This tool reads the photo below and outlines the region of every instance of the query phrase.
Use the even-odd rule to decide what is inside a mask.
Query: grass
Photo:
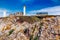
[[[20,19],[16,21],[23,22],[25,21],[29,23],[33,23],[39,21],[40,21],[40,19],[34,16],[21,16],[19,17]]]

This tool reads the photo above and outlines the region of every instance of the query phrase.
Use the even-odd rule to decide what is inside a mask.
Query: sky
[[[7,13],[7,15],[11,13],[18,12],[23,12],[23,6],[26,5],[26,11],[27,15],[31,15],[36,13],[37,12],[47,12],[51,15],[57,15],[58,14],[59,16],[60,12],[60,0],[0,0],[0,16],[1,16],[3,11],[6,11]],[[49,9],[50,9],[50,10],[49,11]]]

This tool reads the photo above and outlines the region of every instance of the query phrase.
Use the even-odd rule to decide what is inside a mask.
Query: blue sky
[[[52,8],[52,11],[54,7],[57,8],[58,8],[58,5],[60,9],[60,0],[0,0],[0,10],[4,10],[2,11],[7,10],[7,12],[10,12],[7,14],[15,12],[20,11],[22,12],[23,10],[23,6],[26,5],[26,11],[28,14],[32,12],[32,14],[34,10],[36,13],[36,10],[39,10],[45,9],[49,8],[47,9]],[[58,11],[59,11],[59,10],[58,9]]]

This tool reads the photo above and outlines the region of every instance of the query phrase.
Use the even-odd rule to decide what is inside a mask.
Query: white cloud
[[[60,6],[53,6],[55,7],[50,7],[39,10],[30,11],[29,13],[33,13],[42,12],[48,12],[49,15],[60,15]]]

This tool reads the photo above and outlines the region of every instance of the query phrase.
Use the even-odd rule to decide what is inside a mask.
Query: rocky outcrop
[[[0,19],[0,40],[60,40],[60,16],[55,16],[57,17],[52,16],[48,17],[47,15],[47,17],[39,18],[35,17],[31,17],[25,16],[26,17],[22,16],[24,17],[20,16],[21,17],[11,16],[13,17],[9,17]]]

